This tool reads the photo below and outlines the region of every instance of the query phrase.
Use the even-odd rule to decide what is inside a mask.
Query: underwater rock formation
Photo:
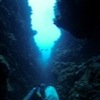
[[[100,16],[98,2],[97,0],[93,1],[87,0],[58,0],[58,6],[60,13],[56,13],[56,18],[54,23],[59,27],[61,27],[68,31],[62,32],[62,35],[60,39],[56,44],[55,48],[53,50],[52,57],[49,67],[50,65],[51,72],[55,78],[55,83],[54,83],[57,88],[58,93],[60,97],[60,100],[99,100],[100,98],[100,41],[99,33],[100,31]],[[33,36],[36,32],[31,30],[31,21],[30,17],[31,11],[30,7],[28,5],[27,0],[0,0],[0,55],[2,55],[1,60],[2,57],[6,58],[7,62],[9,63],[10,71],[9,80],[7,84],[7,94],[6,96],[7,100],[22,100],[22,99],[31,88],[38,83],[39,83],[39,79],[40,69],[38,69],[38,64],[36,60],[38,59],[39,55],[38,49],[37,49],[33,40]],[[4,71],[0,70],[0,74]],[[6,68],[3,70],[7,73],[5,70]],[[79,38],[74,38],[77,37]],[[1,69],[1,64],[0,67]],[[1,79],[0,82],[1,84]]]
[[[72,32],[70,33],[72,34],[76,37],[81,38],[85,38],[98,39],[99,41],[100,35],[99,37],[100,29],[99,31],[100,27],[100,11],[99,0],[92,1],[90,0],[57,0],[58,2],[58,6],[60,14],[60,16],[57,16],[56,20],[55,18],[55,24],[59,27],[61,27],[68,31]]]
[[[72,89],[69,94],[70,96],[69,95],[69,100],[99,100],[100,98],[100,56],[95,56],[97,57],[94,57],[90,59],[86,62],[84,63],[86,64],[82,65],[83,68],[86,67],[86,71],[85,72],[79,80],[80,81],[75,82],[75,84],[73,88]]]
[[[100,85],[100,65],[100,49],[98,44],[98,47],[95,43],[95,47],[93,43],[94,42],[92,42],[88,44],[88,40],[82,40],[75,38],[72,36],[67,35],[68,36],[68,40],[66,40],[67,36],[65,35],[69,33],[63,33],[62,39],[60,40],[60,44],[55,47],[55,52],[54,50],[53,58],[51,64],[54,68],[53,67],[52,72],[54,75],[55,79],[57,88],[59,92],[61,100],[67,99],[68,100],[95,100],[100,99],[99,93],[100,93],[99,85]],[[95,83],[95,86],[90,86],[93,85],[94,85]],[[64,45],[61,45],[62,44]],[[98,87],[95,87],[96,86]],[[94,92],[95,91],[97,92]]]
[[[37,72],[36,65],[36,60],[38,50],[36,50],[35,44],[32,37],[33,37],[34,33],[31,29],[31,18],[30,20],[31,9],[28,5],[27,0],[0,0],[0,55],[4,56],[9,63],[10,69],[11,67],[9,78],[8,89],[7,94],[6,96],[7,100],[22,100],[23,97],[27,91],[27,89],[30,89],[33,84],[36,84],[35,79],[38,77],[34,77]],[[1,70],[1,66],[0,64],[0,68]],[[0,82],[1,84],[1,79]],[[1,75],[1,71],[0,73]]]
[[[58,6],[60,14],[57,17],[56,15],[55,24],[59,27],[60,27],[64,29],[77,38],[82,39],[82,41],[77,39],[75,40],[72,39],[74,38],[67,36],[68,32],[63,33],[63,35],[60,41],[60,45],[57,46],[55,52],[56,57],[54,56],[53,55],[54,58],[52,62],[52,66],[54,66],[53,72],[56,80],[57,82],[58,89],[60,92],[61,100],[67,99],[68,100],[99,100],[100,98],[100,59],[100,45],[99,47],[100,41],[100,34],[99,36],[100,30],[100,17],[99,19],[100,13],[100,9],[99,2],[98,0],[94,1],[86,0],[58,0]],[[63,45],[63,46],[61,45],[62,43]],[[64,39],[64,43],[63,41]]]
[[[70,60],[64,58],[66,61],[58,59],[53,62],[53,66],[55,66],[55,68],[53,70],[54,75],[56,75],[56,82],[58,83],[56,83],[58,87],[58,91],[60,91],[60,94],[61,100],[67,99],[70,100],[99,100],[100,98],[100,56],[94,56],[94,57],[87,60],[85,59],[81,58],[81,60],[78,62],[74,59],[75,60],[71,60],[74,62],[68,61]],[[78,61],[80,58],[79,59],[77,57]],[[83,61],[81,61],[82,59],[83,59]]]

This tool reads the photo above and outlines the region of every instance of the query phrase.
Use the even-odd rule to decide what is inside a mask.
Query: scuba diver
[[[40,86],[36,87],[33,88],[23,100],[60,100],[58,94],[56,90],[53,86],[45,86],[45,84],[41,84]]]
[[[44,100],[44,96],[45,84],[40,84],[39,86],[33,87],[33,89],[27,94],[23,100]]]

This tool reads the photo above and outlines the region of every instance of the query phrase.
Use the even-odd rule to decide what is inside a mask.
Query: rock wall
[[[36,83],[35,81],[37,77],[34,75],[37,75],[37,71],[36,67],[39,66],[36,64],[37,54],[38,50],[36,49],[35,44],[32,38],[34,34],[34,33],[31,29],[31,24],[30,19],[31,9],[28,5],[27,0],[0,0],[0,55],[1,55],[6,59],[9,64],[10,68],[10,72],[7,85],[8,91],[6,96],[7,100],[22,100],[22,99],[26,94]]]
[[[100,26],[100,11],[99,0],[94,0],[96,1],[90,0],[57,0],[58,2],[58,7],[60,12],[60,16],[57,16],[56,20],[55,18],[55,24],[59,27],[65,28],[64,29],[69,31],[75,36],[79,38],[85,38],[85,37],[89,39],[91,38],[93,39],[97,39],[97,37],[99,41],[100,36],[99,38]]]
[[[63,100],[99,100],[100,98],[100,73],[100,47],[98,42],[87,40],[89,39],[78,39],[72,36],[70,33],[66,32],[62,32],[62,36],[59,41],[55,48],[54,49],[53,55],[51,63],[52,69],[53,67],[52,71],[53,75],[55,78],[56,83],[55,83],[60,96],[60,99]]]
[[[99,15],[100,17],[100,11],[99,0],[94,1],[88,0],[56,0],[59,2],[57,3],[59,10],[60,14],[56,16],[55,23],[57,26],[69,31],[69,33],[76,37],[76,39],[74,39],[68,35],[68,32],[62,32],[63,34],[60,41],[59,42],[60,44],[54,49],[56,49],[53,55],[54,58],[51,63],[54,68],[53,70],[52,70],[56,80],[59,93],[61,97],[61,100],[99,100],[100,98],[100,74],[100,45],[99,47],[100,41],[100,34],[99,36],[100,30],[100,20]],[[78,40],[81,39],[83,40]]]

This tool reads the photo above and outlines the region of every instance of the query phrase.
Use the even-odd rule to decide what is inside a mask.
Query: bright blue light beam
[[[52,51],[52,49],[55,43],[55,41],[57,41],[61,35],[61,34],[60,30],[56,27],[57,26],[53,24],[53,20],[55,17],[54,10],[54,6],[56,2],[56,0],[29,0],[29,6],[31,6],[32,10],[31,21],[32,19],[31,23],[32,25],[32,29],[37,31],[38,35],[37,33],[33,38],[34,38],[35,42],[42,54],[42,56],[43,60],[47,60],[50,56]]]

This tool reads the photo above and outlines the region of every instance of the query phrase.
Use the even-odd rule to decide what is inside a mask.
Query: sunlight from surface
[[[52,49],[55,44],[55,40],[56,42],[59,38],[61,34],[60,29],[53,24],[53,19],[55,18],[54,11],[54,6],[56,2],[56,0],[29,0],[29,6],[31,6],[32,10],[31,20],[32,28],[32,29],[37,31],[37,34],[33,37],[37,46],[41,52],[43,59],[44,60],[48,60],[49,56],[50,57],[52,50]]]

